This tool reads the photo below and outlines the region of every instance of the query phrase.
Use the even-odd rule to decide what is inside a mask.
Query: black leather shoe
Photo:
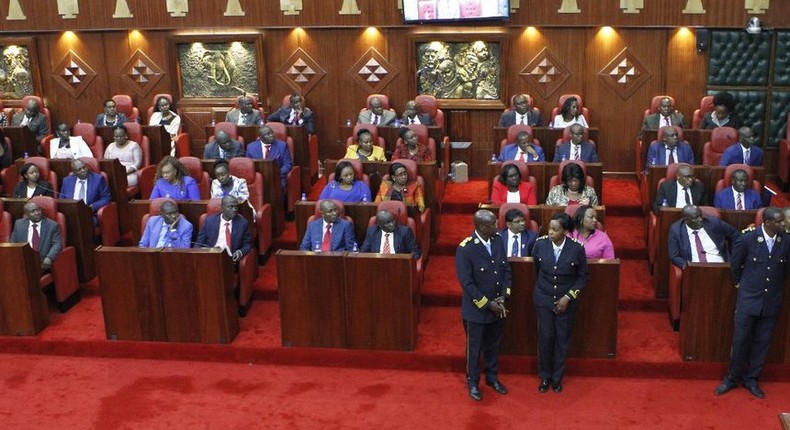
[[[477,401],[481,401],[482,399],[482,395],[478,387],[476,386],[470,386],[469,389],[469,395],[473,400]]]
[[[746,389],[754,396],[759,399],[761,399],[765,397],[765,393],[756,385],[752,386],[745,386]]]
[[[542,380],[538,388],[539,393],[543,393],[547,392],[551,383],[551,381],[549,380]]]
[[[507,389],[502,383],[497,380],[491,383],[487,382],[485,384],[493,388],[493,390],[500,394],[504,395],[508,393]]]
[[[724,380],[714,391],[715,396],[720,396],[728,392],[732,389],[735,388],[735,384],[727,380]]]
[[[563,389],[562,381],[558,381],[553,383],[553,391],[556,393],[561,393]]]

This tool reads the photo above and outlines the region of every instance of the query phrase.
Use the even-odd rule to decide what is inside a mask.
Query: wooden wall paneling
[[[662,71],[665,73],[666,93],[675,97],[677,110],[684,114],[687,127],[691,128],[694,109],[698,109],[701,98],[706,95],[709,51],[698,53],[696,49],[696,37],[693,29],[689,30],[666,30],[669,32],[667,44],[665,66]]]

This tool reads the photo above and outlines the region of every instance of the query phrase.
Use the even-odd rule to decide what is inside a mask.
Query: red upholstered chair
[[[357,134],[362,128],[370,132],[373,138],[373,142],[378,146],[386,150],[386,143],[385,139],[378,134],[378,130],[377,126],[370,124],[356,124],[353,129],[352,136],[349,136],[346,141],[346,147],[351,145],[356,144]]]
[[[523,131],[527,131],[532,137],[533,133],[532,127],[528,125],[517,124],[508,127],[507,132],[507,137],[500,142],[500,146],[499,150],[500,154],[505,146],[509,144],[516,143],[518,134]],[[539,140],[533,137],[533,139],[532,141],[534,145],[541,146]]]
[[[148,199],[152,193],[153,189],[156,179],[156,175],[157,165],[149,165],[139,170],[139,179],[138,184],[140,192],[141,199]]]
[[[237,97],[233,107],[234,108],[239,109],[239,100],[245,97],[249,98],[251,101],[252,108],[259,111],[261,115],[261,119],[262,118],[264,122],[266,118],[266,114],[264,110],[260,105],[258,97],[250,95],[243,95]]]
[[[272,244],[272,208],[270,204],[264,203],[264,198],[263,177],[261,173],[256,171],[253,160],[245,157],[237,157],[229,160],[229,173],[246,181],[250,194],[249,203],[255,211],[255,231],[253,235],[257,242],[258,251],[261,256],[266,255]]]
[[[430,251],[431,241],[430,243],[431,221],[432,213],[430,208],[426,207],[425,211],[421,213],[415,220],[417,229],[417,236],[423,255],[423,260],[427,262]],[[418,186],[425,190],[424,178],[418,174],[417,163],[412,160],[406,159],[401,159],[396,161],[401,164],[406,168],[407,174],[407,180],[406,189],[413,188]],[[382,181],[390,181],[390,175],[386,174],[382,176]],[[381,201],[379,205],[387,202]]]
[[[398,224],[407,226],[412,232],[418,245],[421,250],[421,258],[417,260],[416,265],[418,276],[417,281],[420,286],[422,283],[422,272],[423,262],[427,260],[427,253],[423,246],[423,239],[420,234],[418,225],[415,220],[408,216],[406,206],[400,201],[382,201],[377,205],[377,210],[390,212],[394,217]],[[374,216],[369,218],[368,227],[377,226],[376,217]]]
[[[97,135],[96,130],[94,125],[89,123],[81,122],[74,125],[72,129],[72,135],[82,137],[83,139],[88,145],[91,150],[93,157],[99,159],[103,158],[105,145],[101,136]]]
[[[61,235],[62,250],[55,259],[50,272],[42,275],[39,286],[43,289],[54,283],[55,299],[61,312],[65,312],[79,300],[79,283],[77,275],[76,250],[73,246],[67,246],[68,241],[65,215],[58,211],[57,200],[51,197],[37,196],[30,199],[41,208],[43,215],[58,223]]]
[[[577,204],[570,204],[565,207],[564,212],[564,213],[568,215],[573,219],[575,216],[578,209],[578,208],[583,205]],[[596,221],[595,226],[596,229],[603,231],[605,231],[605,229],[603,225],[600,221]]]
[[[257,252],[254,249],[239,260],[237,278],[237,284],[239,288],[239,312],[240,316],[244,316],[248,310],[252,303],[253,295],[253,286],[258,276],[259,269]],[[205,221],[208,216],[221,213],[221,199],[212,199],[208,201],[206,212],[200,216],[198,228],[202,228]]]
[[[178,202],[170,198],[160,197],[161,198],[156,198],[149,201],[148,211],[141,219],[140,231],[141,235],[145,230],[148,220],[153,216],[159,215],[160,207],[164,202],[169,201],[177,205],[178,207]],[[183,214],[181,214],[181,218],[183,218]],[[140,238],[137,239],[138,243]]]
[[[361,109],[361,111],[367,109],[372,98],[377,97],[381,101],[383,109],[387,110],[391,110],[394,111],[390,106],[389,96],[382,94],[371,94],[366,98],[365,107]]]
[[[139,109],[135,106],[131,96],[124,94],[117,94],[112,97],[112,99],[116,104],[116,111],[125,114],[129,121],[130,122],[138,122],[140,119],[140,114]]]
[[[557,106],[552,109],[551,117],[548,121],[553,121],[553,118],[561,112],[564,103],[566,99],[573,97],[577,98],[580,113],[584,116],[587,123],[590,124],[590,113],[588,108],[584,107],[583,101],[581,96],[576,94],[564,94],[559,97],[558,101]]]
[[[734,128],[728,127],[717,127],[712,130],[711,140],[705,143],[703,147],[703,165],[710,166],[718,166],[721,160],[724,151],[731,146],[738,142],[737,132]]]
[[[667,95],[657,95],[652,98],[649,108],[644,111],[643,119],[647,117],[658,112],[660,105],[661,101],[665,98],[669,98],[673,106],[675,106],[675,101],[674,97]]]
[[[286,176],[286,199],[288,212],[293,212],[296,201],[298,201],[301,195],[301,167],[294,164],[292,169]],[[274,122],[268,122],[265,124],[272,129],[275,135],[275,139],[286,142],[292,161],[294,158],[294,141],[287,133],[287,129],[286,124]]]
[[[203,168],[201,160],[199,158],[190,156],[180,157],[179,160],[188,171],[190,176],[197,181],[199,187],[201,199],[205,200],[210,198],[210,189],[211,179],[209,174]]]
[[[676,126],[671,126],[674,128],[678,135],[678,139],[681,140],[685,140],[684,133],[683,129],[679,126],[675,125]],[[663,137],[664,133],[663,131],[663,127],[658,129],[657,133],[657,137],[656,141],[663,141]]]
[[[9,242],[10,235],[12,230],[12,219],[10,214],[4,210],[4,202],[0,199],[0,243],[5,243]]]
[[[655,260],[657,254],[658,246],[657,216],[651,210],[648,216],[648,231],[647,244],[649,264],[650,270],[652,271]],[[677,174],[677,170],[682,166],[691,166],[686,163],[673,163],[667,167],[665,177],[660,179],[657,184],[656,191],[665,182],[675,180]],[[651,207],[654,202],[648,202]]]
[[[21,99],[20,106],[17,110],[19,112],[23,111],[27,105],[28,101],[32,99],[37,101],[40,108],[40,112],[46,117],[49,127],[50,132],[53,132],[53,129],[50,110],[45,106],[43,99],[40,96],[31,95],[25,96]],[[9,122],[12,117],[8,116]]]
[[[438,108],[438,103],[435,97],[431,95],[418,95],[415,99],[415,103],[417,104],[418,112],[426,114],[433,119],[435,125],[441,128],[444,133],[445,127],[445,119],[444,112]]]
[[[120,240],[120,233],[118,207],[116,201],[111,201],[109,204],[99,209],[96,214],[98,222],[96,229],[95,235],[101,237],[101,243],[105,246],[115,246]],[[109,181],[106,172],[100,170],[99,162],[96,158],[86,157],[79,157],[85,164],[89,171],[101,174],[105,181]],[[113,196],[113,200],[119,197]]]
[[[535,111],[539,112],[539,109],[535,108],[534,105],[534,100],[531,95],[525,93],[521,94],[522,95],[527,99],[529,105],[532,106],[532,110]],[[511,96],[508,108],[507,108],[503,111],[507,112],[515,110],[515,106],[514,101],[515,97],[520,94],[515,94]]]
[[[500,173],[507,165],[515,165],[519,170],[521,177],[522,182],[529,182],[533,190],[537,190],[537,182],[535,177],[529,175],[529,170],[528,163],[518,160],[508,160],[503,162],[500,169]],[[492,186],[494,181],[498,180],[499,173],[492,178]]]
[[[550,180],[549,186],[550,188],[560,184],[561,183],[562,173],[563,170],[568,163],[575,163],[579,165],[584,173],[586,178],[586,185],[591,187],[595,187],[594,181],[592,177],[586,174],[586,165],[583,161],[577,160],[566,160],[559,163],[557,175],[553,175]]]
[[[758,209],[756,214],[755,215],[754,225],[759,227],[763,223],[765,206],[762,208]]]
[[[141,124],[134,122],[125,122],[124,125],[126,127],[128,139],[137,142],[141,149],[143,157],[142,158],[142,168],[151,164],[150,149],[150,141],[148,137],[144,135]]]
[[[785,191],[790,183],[790,139],[782,139],[779,145],[778,168],[778,178]],[[790,121],[789,117],[788,121]]]
[[[229,135],[232,140],[236,140],[242,145],[242,149],[246,147],[246,143],[243,137],[238,134],[238,128],[237,124],[230,122],[226,122],[222,121],[215,124],[215,134],[219,131],[224,131]],[[215,139],[215,135],[211,135],[208,139],[207,143],[212,143]]]
[[[751,183],[751,188],[760,195],[762,192],[762,184],[758,181],[754,179],[754,171],[753,167],[746,164],[731,164],[726,167],[722,179],[718,180],[715,187],[715,192],[718,192],[732,185],[732,175],[735,171],[740,169],[746,171],[748,177],[747,181]]]
[[[345,210],[343,202],[339,200],[333,199],[328,199],[335,203],[336,208],[339,218],[342,218],[352,223],[353,226],[353,219],[345,214]],[[322,218],[320,207],[322,200],[318,200],[315,205],[314,213],[308,218],[307,223],[308,224],[313,221]],[[297,239],[297,243],[301,243],[304,238],[299,236]]]
[[[561,138],[556,141],[556,145],[559,145],[565,142],[570,142],[571,136],[570,130],[570,126],[563,128],[563,134]],[[588,129],[583,127],[583,140],[588,142],[592,144],[593,146],[597,148],[595,141],[589,139],[589,134]]]
[[[29,157],[26,161],[26,163],[31,163],[37,166],[40,173],[40,178],[45,180],[51,184],[55,192],[59,192],[59,179],[56,173],[50,169],[49,163],[49,159],[39,156],[34,157]],[[19,181],[20,179],[17,173],[16,182],[13,183],[14,187]],[[13,192],[13,187],[9,189]],[[9,188],[11,185],[9,182]]]
[[[347,159],[343,158],[345,159],[338,160],[338,164],[342,161],[346,161],[351,163],[354,173],[354,179],[362,181],[370,187],[369,175],[365,174],[363,168],[362,162],[357,159]],[[331,182],[335,180],[335,173],[331,172],[327,178],[327,183]]]
[[[715,107],[713,103],[714,96],[706,96],[701,99],[700,104],[698,109],[693,112],[692,123],[692,128],[696,129],[700,128],[703,118],[707,113],[714,111]]]
[[[506,227],[506,220],[505,220],[507,212],[513,209],[517,209],[524,213],[526,228],[531,231],[538,232],[540,227],[535,220],[531,220],[528,206],[522,203],[505,203],[499,206],[498,217],[498,229],[502,229]]]
[[[172,106],[174,98],[171,94],[164,93],[160,93],[154,95],[151,100],[151,105],[147,111],[147,118],[150,119],[155,109],[157,100],[161,97],[166,97],[169,101]],[[183,116],[180,108],[176,108],[176,112],[183,120]],[[179,128],[179,134],[181,131],[183,126]]]
[[[410,129],[414,130],[417,135],[419,144],[424,145],[428,145],[429,151],[431,155],[431,160],[434,161],[436,160],[436,143],[434,139],[429,136],[428,127],[424,125],[418,124],[411,124],[407,126]],[[398,138],[396,145],[396,151],[405,144],[402,138]],[[393,161],[398,160],[393,155]]]

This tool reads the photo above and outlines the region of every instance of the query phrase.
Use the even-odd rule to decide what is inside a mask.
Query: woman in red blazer
[[[494,182],[492,187],[491,202],[494,204],[501,204],[509,202],[522,203],[529,205],[536,205],[537,201],[535,191],[530,183],[522,180],[518,167],[512,164],[506,164],[503,168],[500,174]]]

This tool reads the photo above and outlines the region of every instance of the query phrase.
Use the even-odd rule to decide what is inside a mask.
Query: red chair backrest
[[[721,216],[720,210],[718,208],[711,206],[698,206],[701,211],[703,216],[710,217],[720,218]]]
[[[173,96],[170,94],[165,93],[161,93],[159,94],[155,94],[152,98],[151,106],[148,108],[147,113],[149,120],[151,116],[156,108],[157,104],[157,100],[161,97],[166,97],[169,101],[171,105],[172,106],[173,102]]]
[[[391,213],[394,217],[397,223],[409,227],[416,239],[419,240],[417,230],[417,226],[415,220],[409,217],[408,218],[407,209],[403,202],[399,201],[383,201],[378,203],[377,208],[378,211],[386,211]],[[368,220],[368,227],[371,227],[377,224],[375,215]]]
[[[356,143],[357,134],[360,130],[364,129],[370,132],[373,138],[373,142],[380,147],[386,149],[386,142],[384,138],[379,136],[377,125],[359,123],[354,126],[352,136],[349,136],[346,141],[346,147],[347,147]]]
[[[676,130],[678,137],[679,140],[684,140],[684,134],[683,129],[679,126],[676,125],[671,127]],[[657,134],[657,141],[662,142],[663,140],[663,131],[664,127],[662,127],[658,129]]]
[[[689,164],[685,163],[674,163],[667,166],[667,170],[665,175],[665,179],[668,181],[672,181],[672,180],[676,179],[677,171],[681,166],[690,166]]]
[[[526,131],[530,133],[530,136],[533,136],[533,132],[532,127],[528,125],[517,124],[508,127],[507,132],[507,137],[500,142],[500,153],[505,146],[509,144],[516,143],[518,134],[523,131]],[[533,137],[532,143],[537,146],[541,146],[541,143],[537,139]]]
[[[705,143],[703,147],[703,164],[709,166],[718,166],[725,150],[737,142],[737,132],[734,128],[728,127],[717,127],[712,130],[711,141]]]
[[[131,96],[124,94],[117,94],[112,97],[112,100],[116,103],[116,107],[117,111],[126,115],[129,121],[133,122],[137,119],[139,119],[139,109],[135,106]]]
[[[206,199],[210,197],[210,185],[211,183],[209,174],[203,170],[202,162],[199,158],[191,156],[179,157],[179,160],[188,171],[190,176],[198,183],[201,199]]]
[[[80,157],[80,160],[84,162],[88,168],[88,170],[94,173],[102,173],[98,160],[96,158],[88,157]]]
[[[390,103],[389,98],[387,95],[381,94],[370,94],[366,99],[365,109],[369,108],[370,101],[372,98],[377,97],[381,102],[383,109],[388,110],[390,109]]]
[[[245,141],[243,137],[238,134],[238,127],[236,123],[222,121],[215,124],[214,132],[215,134],[209,137],[207,143],[212,143],[215,139],[215,135],[218,131],[223,131],[229,135],[230,139],[238,141],[245,148]]]
[[[338,212],[338,216],[345,217],[345,211],[343,202],[339,200],[333,199],[328,199],[335,203]],[[321,217],[320,205],[323,200],[316,201],[316,203],[313,216]]]
[[[703,117],[708,113],[714,111],[715,107],[713,103],[714,96],[706,96],[701,99],[700,103],[699,108],[694,111],[692,121],[692,127],[696,129],[700,127]]]
[[[354,180],[364,180],[366,175],[364,173],[363,166],[361,161],[357,159],[349,159],[343,158],[345,159],[338,160],[338,164],[343,161],[347,161],[347,162],[351,163],[354,174]],[[327,181],[330,182],[335,180],[335,173],[333,172],[328,175]]]
[[[149,165],[144,167],[139,171],[140,173],[138,184],[139,185],[141,197],[144,199],[148,199],[152,192],[156,179],[156,175],[157,165]]]
[[[407,126],[410,129],[414,130],[418,138],[419,144],[423,145],[427,145],[430,151],[432,160],[436,160],[436,144],[433,138],[430,138],[427,126],[420,124],[411,124]],[[396,144],[396,148],[405,145],[403,138],[398,138]]]
[[[519,160],[508,160],[503,163],[500,172],[505,169],[506,166],[511,165],[515,165],[518,169],[521,176],[522,181],[527,181],[529,177],[529,171],[527,163]]]
[[[669,98],[673,106],[675,106],[675,101],[674,97],[667,95],[657,95],[652,98],[649,108],[644,111],[644,117],[657,113],[659,109],[661,102],[664,98]]]
[[[246,97],[250,99],[251,103],[253,109],[259,109],[259,101],[257,97],[250,95],[244,95],[237,97],[234,107],[239,109],[239,102],[242,98]]]
[[[758,181],[754,179],[754,170],[752,166],[745,164],[731,164],[726,167],[722,179],[718,180],[715,187],[715,192],[717,192],[732,185],[732,175],[735,171],[740,169],[745,171],[747,174],[747,187],[752,188],[755,192],[760,193],[762,192],[762,184]]]
[[[287,94],[283,97],[282,102],[282,107],[290,107],[290,99],[292,95],[293,94]],[[302,107],[306,106],[306,99],[300,93],[300,97],[302,98]]]
[[[256,210],[263,205],[264,190],[263,187],[263,177],[261,173],[256,171],[253,160],[245,157],[236,157],[229,160],[229,173],[239,178],[244,179],[247,183],[250,194],[250,202]]]
[[[48,159],[40,156],[33,156],[35,157],[30,157],[25,160],[26,164],[27,163],[35,164],[39,171],[39,177],[49,182],[52,186],[55,192],[59,191],[59,187],[57,174],[53,171],[50,168]]]
[[[58,210],[57,200],[52,197],[44,196],[36,196],[31,198],[31,202],[36,203],[40,208],[44,216],[58,223],[60,227],[61,237],[61,242],[64,248],[67,246],[67,231],[65,221],[65,216],[61,213]]]
[[[150,200],[149,202],[148,215],[159,215],[160,208],[163,203],[168,201],[178,205],[176,201],[171,198],[164,197],[161,197]]]
[[[435,97],[431,95],[418,95],[415,99],[419,112],[429,115],[433,120],[436,126],[444,128],[445,124],[444,112],[438,108],[438,103]]]
[[[82,137],[83,139],[88,145],[95,158],[103,158],[104,150],[104,143],[102,137],[97,135],[95,127],[92,123],[81,122],[74,125],[72,131],[73,135]]]
[[[148,137],[143,134],[142,127],[138,122],[125,122],[124,125],[127,130],[127,135],[128,139],[137,142],[141,149],[143,157],[141,168],[150,165],[150,142]]]
[[[526,227],[528,229],[536,232],[539,230],[539,226],[535,220],[531,220],[529,210],[527,205],[523,203],[504,203],[499,206],[498,219],[498,228],[501,229],[506,227],[506,213],[512,209],[519,209],[524,215]]]
[[[211,215],[217,214],[221,213],[221,199],[217,198],[213,198],[208,200],[205,213],[200,215],[199,220],[199,228],[202,228],[206,218]]]
[[[536,109],[534,105],[534,100],[531,95],[524,93],[522,94],[515,94],[510,97],[510,101],[509,106],[505,111],[511,111],[515,110],[514,100],[516,96],[520,95],[524,96],[527,100],[529,106],[534,110]]]

